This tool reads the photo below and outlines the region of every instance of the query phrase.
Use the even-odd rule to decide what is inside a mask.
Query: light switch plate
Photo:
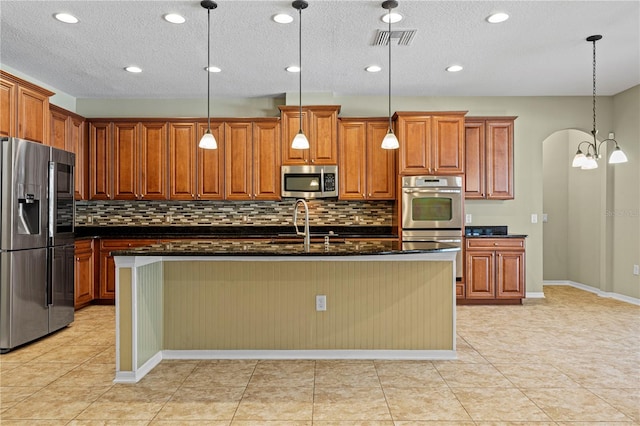
[[[533,224],[538,223],[538,215],[536,214],[531,214],[531,223]]]
[[[542,217],[542,221],[543,223],[547,223],[548,221],[548,214],[544,213],[543,213]]]

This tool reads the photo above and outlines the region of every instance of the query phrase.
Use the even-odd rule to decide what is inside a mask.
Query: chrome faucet
[[[308,203],[303,199],[298,199],[295,203],[293,215],[293,221],[296,231],[296,235],[304,237],[304,243],[305,251],[308,251],[310,244],[309,216]],[[305,216],[304,219],[304,232],[300,232],[299,230],[297,221],[298,209],[299,204],[303,204]]]

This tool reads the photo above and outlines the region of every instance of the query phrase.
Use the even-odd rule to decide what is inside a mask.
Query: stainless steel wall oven
[[[462,257],[463,209],[462,176],[403,176],[402,181],[401,206],[402,210],[402,235],[403,249],[410,249],[431,248],[441,243],[456,246],[460,248],[456,258],[456,277],[461,279],[463,270]]]

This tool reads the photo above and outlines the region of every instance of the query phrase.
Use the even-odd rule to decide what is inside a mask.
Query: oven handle
[[[406,242],[425,242],[446,243],[462,243],[461,239],[427,239],[423,238],[418,240],[404,238],[403,241]]]
[[[406,193],[457,193],[461,193],[461,190],[455,189],[404,189],[403,192]]]

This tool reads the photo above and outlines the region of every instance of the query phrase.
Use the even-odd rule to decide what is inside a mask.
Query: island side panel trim
[[[162,262],[151,263],[136,268],[135,298],[136,314],[136,369],[140,368],[163,349],[163,341],[164,325],[163,316],[164,304],[163,289],[164,285],[163,278],[163,267]]]
[[[116,285],[116,293],[118,296],[116,306],[116,371],[133,371],[133,311],[132,288],[132,268],[124,267],[118,270]]]
[[[452,281],[453,265],[451,261],[392,260],[390,255],[366,262],[342,259],[337,262],[300,261],[252,262],[245,258],[239,262],[217,259],[213,261],[180,261],[164,262],[165,301],[164,310],[164,349],[173,351],[190,350],[421,350],[455,350],[454,290]],[[326,312],[315,312],[315,298],[317,294],[326,294],[328,307]]]

